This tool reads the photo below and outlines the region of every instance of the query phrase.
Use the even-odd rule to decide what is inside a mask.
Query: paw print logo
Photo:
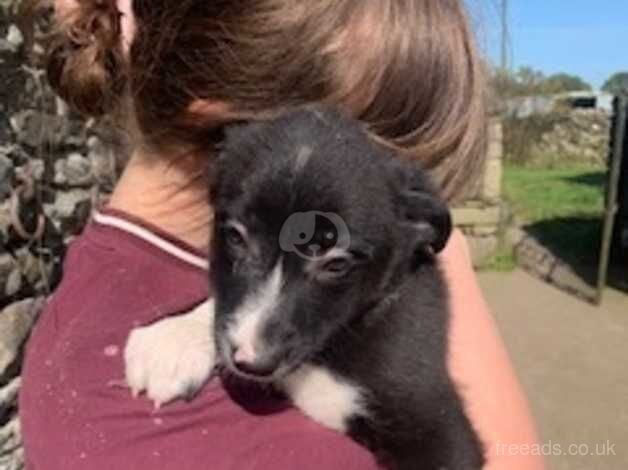
[[[350,236],[348,227],[342,218],[334,213],[315,211],[293,213],[285,222],[280,233],[279,239],[280,247],[284,252],[296,254],[305,259],[315,259],[332,249],[347,250],[350,245]]]

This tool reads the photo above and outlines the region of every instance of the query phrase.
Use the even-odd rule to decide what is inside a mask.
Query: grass
[[[592,167],[575,167],[560,169],[533,169],[515,166],[506,166],[504,177],[504,186],[505,194],[511,204],[515,214],[525,221],[532,223],[559,218],[598,218],[603,211],[604,199],[603,191],[605,180],[605,173],[603,169]]]
[[[517,268],[517,262],[512,249],[508,249],[504,247],[500,249],[488,259],[482,262],[482,264],[477,268],[482,271],[510,272]]]
[[[504,186],[505,195],[511,205],[515,215],[529,233],[537,238],[559,257],[568,263],[585,264],[595,263],[599,249],[602,218],[604,207],[604,191],[606,175],[603,168],[587,166],[577,166],[554,169],[537,169],[515,166],[505,167]]]

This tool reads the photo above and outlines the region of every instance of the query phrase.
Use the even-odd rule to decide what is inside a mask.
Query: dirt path
[[[604,305],[598,308],[562,292],[519,270],[508,274],[480,273],[480,282],[493,311],[528,395],[542,435],[542,442],[549,452],[550,442],[555,448],[547,459],[550,470],[628,470],[628,295],[610,289],[606,294]],[[579,454],[603,453],[608,455],[567,455],[572,452]],[[557,444],[565,455],[558,455]],[[615,446],[606,449],[607,442]]]

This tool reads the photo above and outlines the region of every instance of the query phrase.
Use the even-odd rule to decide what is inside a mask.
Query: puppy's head
[[[402,278],[443,248],[449,236],[451,224],[448,210],[432,189],[422,171],[416,166],[398,161],[387,151],[372,143],[358,124],[333,112],[318,110],[300,110],[273,121],[240,126],[229,130],[216,170],[216,181],[212,187],[212,200],[217,214],[212,244],[212,280],[216,290],[216,338],[222,361],[234,373],[258,380],[276,380],[322,350],[330,339],[359,319],[361,314],[391,293]]]

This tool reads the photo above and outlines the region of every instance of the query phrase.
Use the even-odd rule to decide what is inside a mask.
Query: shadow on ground
[[[606,184],[607,179],[607,175],[606,171],[593,171],[588,173],[570,177],[562,178],[566,181],[573,183],[585,185],[592,186],[599,188],[604,188]]]
[[[531,270],[547,281],[586,300],[591,301],[595,299],[598,274],[599,254],[601,250],[602,216],[598,217],[565,217],[545,220],[522,227],[527,236],[521,243],[527,246],[523,249],[517,249],[518,257],[527,256],[529,260],[520,260],[527,270]],[[608,275],[608,285],[628,293],[628,261],[614,250],[611,257],[611,264]],[[582,179],[583,184],[600,185],[595,173],[573,179]]]

